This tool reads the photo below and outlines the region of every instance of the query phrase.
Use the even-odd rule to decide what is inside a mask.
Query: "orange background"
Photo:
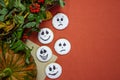
[[[53,30],[55,38],[54,38],[53,42],[47,45],[48,46],[52,49],[53,53],[58,56],[58,58],[56,62],[60,64],[61,65],[63,69],[63,73],[62,74],[57,80],[120,80],[120,0],[65,0],[67,5],[63,8],[56,8],[56,9],[52,11],[54,15],[59,12],[63,12],[64,13],[68,16],[70,21],[69,25],[65,30],[59,31],[52,27],[52,20],[45,22],[44,22],[40,25],[43,27],[48,27]],[[62,56],[57,54],[54,49],[54,45],[55,41],[60,38],[66,38],[71,42],[72,48],[69,54]],[[31,40],[40,45],[41,45],[37,39],[37,33],[33,33],[33,34],[30,38]],[[47,78],[46,78],[46,80],[51,80]]]

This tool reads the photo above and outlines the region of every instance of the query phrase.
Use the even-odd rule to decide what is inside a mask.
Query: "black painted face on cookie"
[[[59,13],[55,15],[52,20],[52,23],[55,28],[59,30],[65,29],[68,25],[69,21],[67,16],[66,15],[62,13]]]
[[[70,49],[71,49],[71,45],[69,41],[66,39],[61,39],[57,40],[54,46],[56,52],[59,54],[63,55],[69,53]]]
[[[37,53],[38,54],[36,54],[38,59],[43,62],[45,62],[49,60],[52,56],[52,52],[50,48],[46,46],[40,46],[42,47],[38,48]]]
[[[46,74],[49,78],[54,79],[58,78],[61,74],[62,73],[62,69],[60,65],[56,63],[53,63],[49,64],[46,68]]]
[[[47,49],[46,51],[43,47],[40,52],[40,55],[39,56],[44,60],[46,60],[48,58]]]
[[[52,42],[53,38],[53,32],[48,28],[42,28],[38,35],[38,39],[41,43],[46,44],[47,44],[51,42]]]

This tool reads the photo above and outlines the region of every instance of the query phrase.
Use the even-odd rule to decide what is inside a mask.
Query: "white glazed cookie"
[[[45,44],[49,44],[48,43],[52,42],[53,38],[54,38],[54,34],[53,34],[52,30],[51,30],[48,28],[42,28],[38,34],[38,39],[41,43]]]
[[[63,39],[58,39],[55,43],[54,48],[57,53],[61,55],[63,55],[68,54],[71,49],[71,45],[69,41],[67,39],[61,38]]]
[[[53,18],[52,21],[53,27],[59,30],[63,30],[64,29],[68,26],[69,22],[69,20],[67,16],[65,14],[61,13],[57,13]]]
[[[51,63],[49,64],[48,64],[45,70],[45,72],[48,77],[52,79],[56,79],[56,78],[60,77],[60,76],[62,73],[62,67],[57,63]]]

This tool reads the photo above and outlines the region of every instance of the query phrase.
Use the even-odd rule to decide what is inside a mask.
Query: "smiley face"
[[[38,34],[38,39],[40,42],[44,44],[48,44],[48,43],[52,42],[54,36],[52,31],[48,28],[42,28]]]
[[[57,63],[51,63],[48,65],[47,66],[45,70],[46,75],[50,78],[53,79],[55,79],[59,77],[62,73],[62,67]]]
[[[39,61],[45,62],[51,59],[52,55],[52,53],[51,49],[47,46],[42,46],[38,48],[36,55]]]
[[[60,30],[65,29],[68,25],[69,21],[67,16],[65,14],[61,13],[58,13],[53,17],[52,22],[53,26],[57,29]]]
[[[71,48],[71,46],[70,42],[66,39],[60,39],[58,40],[57,40],[54,46],[55,51],[59,54],[61,55],[68,54]]]

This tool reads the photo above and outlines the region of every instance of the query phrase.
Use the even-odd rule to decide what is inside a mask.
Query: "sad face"
[[[51,59],[52,55],[52,52],[50,48],[46,46],[42,46],[38,48],[36,55],[38,59],[39,60],[43,62],[45,62]]]
[[[47,66],[45,71],[47,76],[52,79],[55,79],[59,77],[62,73],[62,67],[57,63],[52,63]]]
[[[42,28],[38,34],[38,39],[41,43],[46,44],[50,43],[51,42],[52,42],[54,35],[53,37],[53,32],[48,28]]]
[[[54,46],[56,52],[59,54],[63,55],[69,53],[70,49],[71,49],[71,45],[69,41],[66,39],[61,39],[57,40]]]
[[[69,21],[67,16],[66,15],[62,13],[59,13],[55,15],[52,20],[52,23],[55,28],[59,30],[65,29],[68,25]]]

